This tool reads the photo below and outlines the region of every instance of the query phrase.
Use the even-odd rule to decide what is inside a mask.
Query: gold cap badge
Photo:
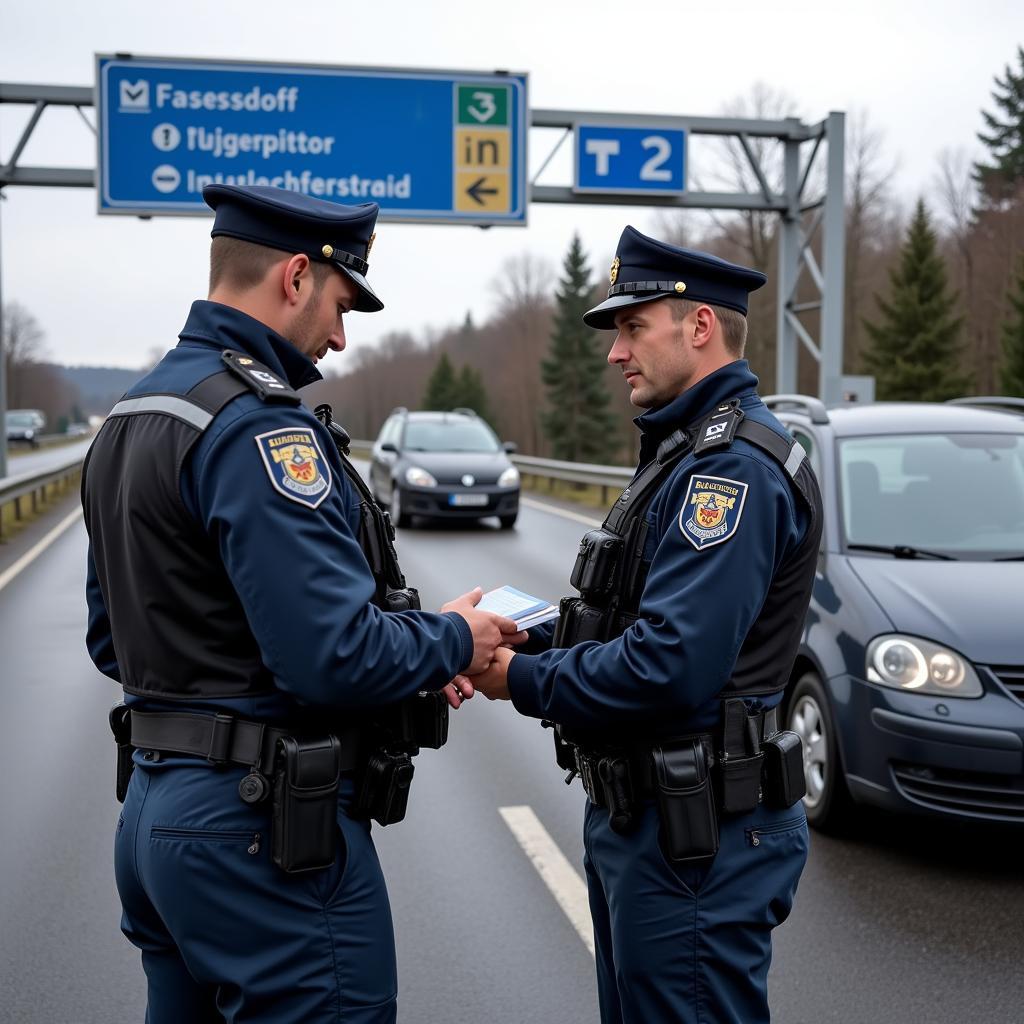
[[[686,289],[686,284],[680,281],[676,281],[674,286],[676,293],[683,293]]]
[[[332,246],[326,243],[322,248],[322,253],[324,257],[329,258],[333,255],[334,250]]]
[[[250,365],[253,363],[253,359],[242,357],[238,359],[239,365]]]
[[[366,259],[368,260],[371,250],[376,238],[376,232],[373,232],[370,237],[367,244],[366,255]]]
[[[610,270],[610,284],[613,285],[616,283],[620,265],[620,259],[617,255],[613,260]]]

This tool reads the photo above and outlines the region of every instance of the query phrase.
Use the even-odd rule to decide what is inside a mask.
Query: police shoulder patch
[[[256,435],[255,439],[267,473],[274,488],[285,497],[311,508],[317,508],[329,493],[332,485],[331,472],[313,430],[307,427],[296,426],[282,428]]]
[[[725,542],[737,533],[749,484],[730,479],[694,474],[690,480],[678,521],[681,533],[699,550]]]

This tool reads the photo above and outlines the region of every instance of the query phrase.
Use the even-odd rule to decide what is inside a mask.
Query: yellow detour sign
[[[509,116],[509,86],[477,86],[460,84],[457,88],[456,119],[454,138],[454,206],[457,211],[507,213],[511,211],[510,175],[512,167],[512,143]]]

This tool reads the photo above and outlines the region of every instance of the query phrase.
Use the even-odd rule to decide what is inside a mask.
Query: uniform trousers
[[[761,806],[751,813],[720,820],[720,848],[713,860],[675,865],[664,856],[659,840],[659,816],[653,801],[645,805],[634,831],[620,836],[608,825],[608,813],[588,801],[584,827],[585,866],[594,927],[601,1024],[767,1024],[770,1018],[767,994],[767,976],[771,958],[771,930],[788,917],[808,851],[808,832],[802,803],[785,810],[770,810]]]
[[[115,874],[123,908],[122,931],[141,952],[148,983],[147,1024],[257,1024],[314,1024],[328,1021],[349,1024],[392,1024],[396,1020],[397,982],[393,928],[385,883],[367,823],[353,820],[338,808],[339,850],[333,867],[312,873],[285,874],[270,859],[269,801],[253,807],[242,802],[236,788],[246,769],[185,764],[178,757],[172,762],[139,765],[132,776],[115,837]]]

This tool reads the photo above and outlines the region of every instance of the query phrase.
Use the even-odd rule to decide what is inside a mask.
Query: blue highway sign
[[[529,118],[526,75],[331,67],[97,55],[99,212],[139,215],[209,214],[200,194],[207,183],[273,185],[344,203],[378,202],[383,220],[472,224],[526,224],[526,146]]]
[[[686,186],[686,129],[676,128],[586,124],[577,123],[575,127],[575,174],[573,190],[578,193],[598,193],[667,195],[684,193]]]

